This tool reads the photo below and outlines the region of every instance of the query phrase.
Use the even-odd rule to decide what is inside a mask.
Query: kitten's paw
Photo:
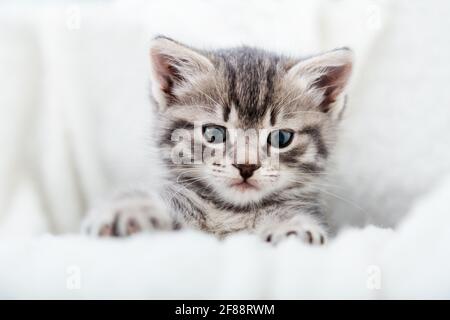
[[[168,213],[162,204],[148,197],[136,198],[125,198],[112,201],[90,211],[82,224],[82,232],[93,236],[108,237],[119,237],[128,236],[135,233],[148,231],[161,230],[172,230],[178,227]]]
[[[269,242],[273,244],[277,244],[285,239],[292,237],[300,239],[306,243],[313,245],[324,245],[327,241],[326,230],[322,226],[313,224],[294,224],[287,222],[281,223],[270,226],[264,229],[261,235],[264,241]]]

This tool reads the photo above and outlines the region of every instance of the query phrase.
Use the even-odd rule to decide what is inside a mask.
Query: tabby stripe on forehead
[[[229,117],[231,110],[230,106],[226,105],[227,106],[223,106],[223,117],[225,122],[228,122],[229,118]]]
[[[273,85],[275,74],[276,76],[276,66],[278,62],[278,58],[275,58],[274,61],[270,61],[270,63],[268,69],[266,73],[266,87],[265,96],[264,100],[263,105],[264,110],[267,110],[269,105],[272,103],[273,97],[274,85]],[[272,121],[275,121],[272,117],[277,115],[271,113],[271,120],[272,125],[274,125],[274,122],[272,124]],[[274,111],[273,108],[272,111]]]
[[[277,115],[277,112],[275,108],[274,107],[271,111],[270,116],[270,123],[273,127],[276,123]]]
[[[233,67],[230,63],[230,62],[225,59],[227,58],[224,58],[225,68],[226,66],[227,80],[229,89],[228,92],[229,97],[229,101],[230,105],[232,103],[236,104],[238,99],[237,100],[237,95],[235,90],[236,80],[236,73]]]
[[[317,149],[318,154],[324,158],[328,158],[328,151],[322,138],[322,135],[319,128],[317,127],[312,126],[308,126],[297,132],[300,134],[305,134],[310,136],[315,144]]]

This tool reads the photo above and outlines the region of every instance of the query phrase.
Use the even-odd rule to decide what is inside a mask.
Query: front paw
[[[140,232],[159,230],[172,230],[178,227],[170,216],[163,205],[150,197],[139,197],[135,198],[127,198],[117,199],[105,204],[90,211],[82,224],[82,232],[89,235],[104,237],[119,237],[128,236]]]
[[[282,222],[272,225],[268,226],[260,233],[263,240],[272,244],[276,244],[288,238],[296,238],[301,240],[306,243],[313,245],[324,245],[327,241],[327,234],[325,229],[321,225],[317,224],[307,224],[287,222]]]

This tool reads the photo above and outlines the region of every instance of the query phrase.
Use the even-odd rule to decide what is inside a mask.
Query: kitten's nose
[[[233,164],[233,166],[237,168],[239,170],[240,174],[244,180],[244,181],[252,176],[254,171],[256,171],[259,167],[260,169],[260,165],[250,164]]]

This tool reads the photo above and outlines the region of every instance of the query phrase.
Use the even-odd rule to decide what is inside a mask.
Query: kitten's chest
[[[276,207],[273,206],[269,206],[252,210],[239,211],[218,209],[213,206],[211,206],[204,216],[204,222],[202,226],[202,230],[219,235],[225,235],[231,233],[245,230],[251,232],[265,216],[274,214],[278,211]]]
[[[207,212],[204,218],[204,223],[202,227],[205,231],[213,233],[219,235],[225,235],[229,233],[237,232],[243,230],[250,230],[254,228],[259,212],[254,211],[240,212],[236,212],[228,210],[222,210],[215,208],[211,206]]]

